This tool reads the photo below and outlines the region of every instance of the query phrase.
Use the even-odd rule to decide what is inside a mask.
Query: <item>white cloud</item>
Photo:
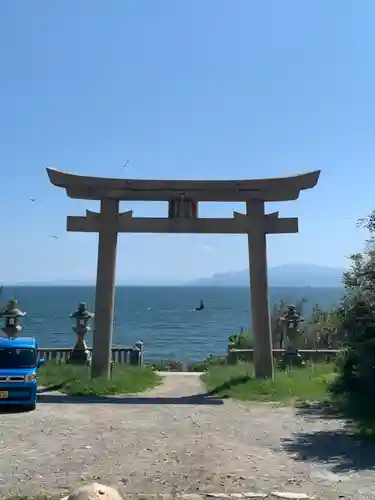
[[[212,252],[213,250],[213,248],[212,247],[207,245],[203,245],[202,248],[203,251],[208,252]]]

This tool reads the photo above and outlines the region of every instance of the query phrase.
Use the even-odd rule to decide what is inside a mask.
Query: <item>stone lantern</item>
[[[22,332],[21,318],[23,318],[26,314],[26,312],[22,312],[18,307],[18,303],[16,299],[11,299],[8,303],[6,307],[1,314],[1,316],[4,320],[4,325],[2,331],[6,334],[9,339],[16,337]]]
[[[77,339],[76,344],[69,357],[69,362],[73,364],[89,364],[91,360],[91,355],[88,349],[84,338],[87,332],[90,331],[89,322],[94,317],[94,313],[88,311],[86,302],[80,302],[75,312],[69,316],[75,321],[75,325],[73,326],[73,330],[77,335]]]
[[[298,337],[300,336],[299,326],[305,320],[298,312],[295,305],[289,305],[281,318],[280,318],[283,330],[283,341],[285,350],[284,352],[282,361],[284,365],[303,366],[305,364],[296,346]]]

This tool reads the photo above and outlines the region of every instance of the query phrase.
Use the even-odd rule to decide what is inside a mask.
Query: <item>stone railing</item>
[[[305,361],[320,362],[329,362],[333,361],[340,351],[336,349],[299,349],[298,351],[302,356]],[[254,349],[241,349],[229,348],[227,355],[227,364],[235,364],[240,361],[245,362],[249,362],[253,361],[254,355]],[[284,352],[284,349],[273,349],[273,355],[275,359],[280,360]]]
[[[115,363],[129,364],[137,366],[143,366],[144,362],[143,344],[140,348],[137,345],[133,347],[118,347],[112,348],[112,361]],[[39,348],[38,350],[40,357],[46,360],[46,362],[66,363],[67,362],[72,351],[72,348]],[[88,349],[91,353],[92,348],[88,347]]]

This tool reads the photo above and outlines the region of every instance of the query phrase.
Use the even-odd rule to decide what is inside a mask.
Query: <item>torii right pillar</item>
[[[273,379],[274,375],[272,344],[272,338],[268,289],[267,253],[266,237],[267,233],[265,209],[265,201],[256,199],[246,202],[248,220],[251,219],[251,230],[248,235],[250,282],[252,324],[252,333],[254,341],[254,359],[255,377],[262,379]]]

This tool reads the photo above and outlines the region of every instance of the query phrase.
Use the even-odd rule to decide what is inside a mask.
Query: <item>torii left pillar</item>
[[[110,379],[110,372],[112,353],[111,353],[113,330],[114,309],[115,301],[115,283],[118,229],[119,209],[119,200],[115,199],[107,198],[101,200],[101,209],[100,214],[96,216],[98,221],[99,231],[98,257],[95,304],[95,325],[93,337],[92,357],[91,374],[92,378],[103,376]]]

